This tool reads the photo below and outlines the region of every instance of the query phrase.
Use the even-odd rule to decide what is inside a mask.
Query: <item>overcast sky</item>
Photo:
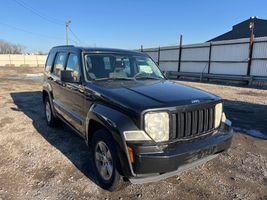
[[[76,37],[71,33],[69,33],[72,43],[81,45],[130,49],[139,48],[142,43],[146,47],[152,47],[178,44],[179,40],[179,34],[183,33],[184,39],[184,43],[200,43],[230,30],[233,25],[247,19],[251,16],[257,16],[260,18],[267,19],[267,0],[255,0],[251,1],[239,0],[187,0],[183,2],[176,0],[86,0],[75,0],[77,1],[63,0],[0,0],[1,5],[0,20],[0,38],[15,43],[20,43],[27,47],[26,51],[47,51],[53,46],[61,44],[65,44],[65,22],[67,18],[71,20],[70,26]]]

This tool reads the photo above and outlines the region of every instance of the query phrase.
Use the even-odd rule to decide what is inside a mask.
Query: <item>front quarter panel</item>
[[[109,128],[113,131],[116,131],[121,134],[126,130],[138,130],[138,128],[130,118],[126,115],[114,109],[102,104],[93,104],[90,108],[88,114],[87,113],[86,124],[87,128],[89,127],[89,123],[91,119],[93,119],[99,122],[103,125]],[[90,133],[88,133],[88,128],[86,133],[88,137]]]
[[[124,131],[129,130],[138,130],[138,128],[132,120],[126,115],[114,109],[102,104],[93,104],[89,110],[86,119],[86,138],[87,142],[90,142],[89,139],[92,135],[90,134],[94,134],[88,131],[89,129],[91,120],[93,120],[99,123],[107,129],[109,130],[109,131],[112,135],[116,143],[116,147],[118,151],[121,155],[119,157],[124,175],[132,176],[134,174],[130,161],[126,144],[123,134]]]

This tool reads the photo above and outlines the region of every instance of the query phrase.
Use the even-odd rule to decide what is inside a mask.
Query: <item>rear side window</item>
[[[79,81],[80,77],[80,69],[78,56],[75,54],[73,54],[71,53],[68,58],[67,67],[66,65],[66,70],[72,71],[73,72],[73,76],[75,81]]]
[[[60,73],[63,69],[64,71],[64,65],[66,61],[67,53],[66,53],[60,52],[62,53],[58,53],[55,60],[53,69],[53,73],[58,76],[60,76]]]
[[[55,56],[55,52],[50,52],[47,58],[45,69],[46,72],[51,72],[51,70],[53,62]]]

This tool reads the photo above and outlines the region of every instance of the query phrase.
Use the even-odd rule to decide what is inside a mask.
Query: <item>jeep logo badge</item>
[[[200,100],[192,100],[191,102],[192,104],[199,103],[200,103]]]

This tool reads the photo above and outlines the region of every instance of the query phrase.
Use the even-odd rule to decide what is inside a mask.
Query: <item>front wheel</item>
[[[109,133],[105,130],[99,130],[94,133],[94,134],[92,142],[92,146],[91,151],[93,158],[93,165],[98,183],[101,188],[111,191],[115,191],[121,189],[125,184],[122,177],[119,172],[119,166],[120,166],[118,158],[116,152],[115,145],[116,145],[113,139]]]

